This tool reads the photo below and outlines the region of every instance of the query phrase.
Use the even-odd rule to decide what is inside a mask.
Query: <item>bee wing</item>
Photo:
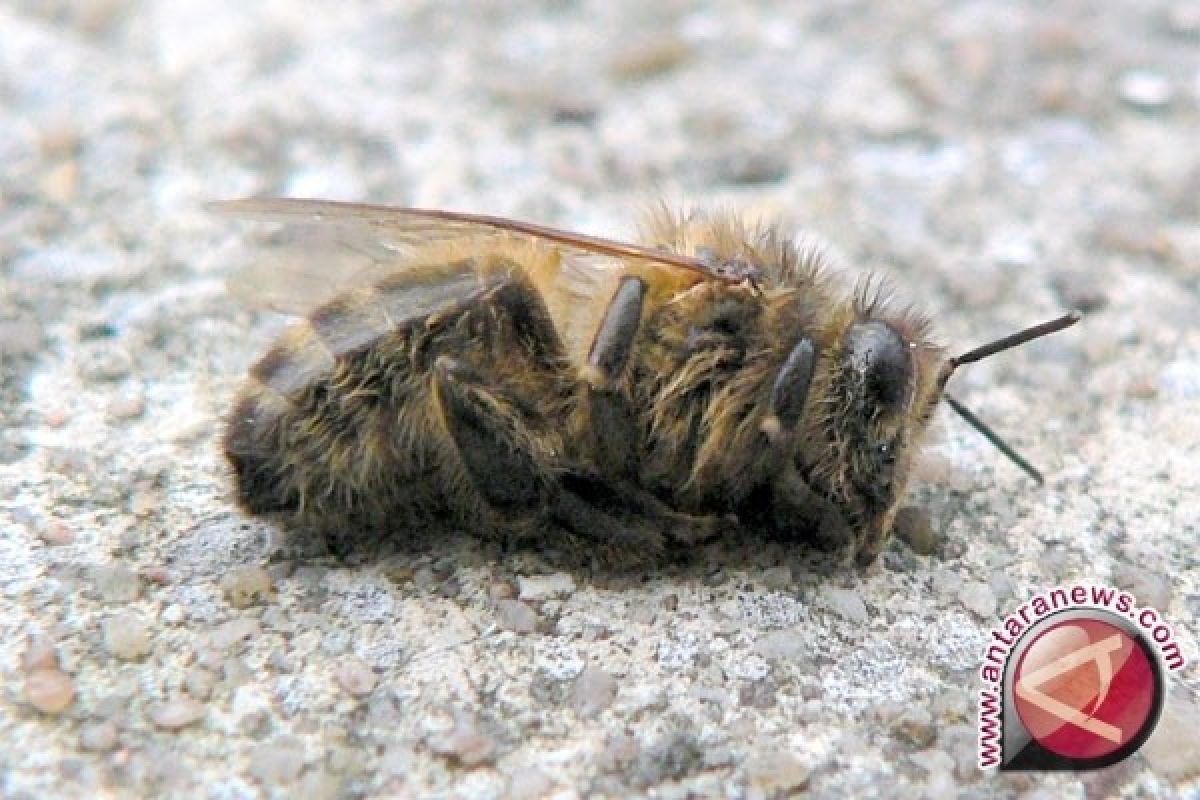
[[[292,198],[247,198],[210,205],[218,213],[281,224],[284,228],[261,243],[262,254],[230,280],[230,290],[256,306],[301,315],[351,289],[368,286],[406,271],[428,268],[428,262],[416,257],[422,249],[441,242],[483,248],[501,241],[539,244],[557,253],[559,266],[551,277],[533,275],[572,356],[581,361],[607,305],[595,298],[608,298],[619,277],[632,263],[648,270],[665,271],[689,284],[707,280],[734,282],[698,259],[686,255],[500,217],[457,212]]]
[[[254,242],[244,264],[228,280],[230,292],[249,305],[300,316],[352,289],[370,286],[391,275],[415,269],[420,263],[412,257],[420,247],[451,239],[479,238],[469,231],[445,226],[398,226],[390,222],[390,215],[361,206],[320,201],[251,198],[212,204],[210,210],[244,219],[272,223],[276,226]]]

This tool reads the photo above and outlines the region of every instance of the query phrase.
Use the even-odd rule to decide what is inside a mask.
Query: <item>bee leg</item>
[[[582,374],[585,385],[583,395],[584,433],[589,441],[591,456],[598,470],[606,474],[628,477],[634,475],[637,434],[635,417],[627,394],[621,387],[635,339],[640,325],[646,285],[640,278],[629,276],[622,280],[611,300],[593,341]]]
[[[487,391],[474,373],[455,359],[441,355],[435,362],[433,384],[435,401],[447,430],[456,445],[463,466],[473,486],[490,509],[498,514],[502,521],[515,523],[536,514],[546,500],[550,479],[534,456],[535,446],[517,411],[501,398]]]
[[[748,527],[758,530],[771,537],[778,538],[807,540],[821,547],[824,543],[819,536],[822,523],[831,511],[826,503],[809,489],[793,466],[784,462],[770,482],[755,489],[738,508],[738,519]]]
[[[816,359],[815,344],[807,337],[802,337],[793,348],[776,377],[772,389],[769,414],[762,423],[762,432],[773,442],[792,432],[801,418],[811,382]]]
[[[560,475],[560,490],[555,496],[549,511],[550,519],[567,530],[608,550],[620,560],[634,554],[655,555],[663,550],[663,533],[652,521],[638,515],[625,504],[625,495],[613,484],[589,472],[570,470]]]
[[[895,502],[886,512],[873,518],[864,526],[855,556],[855,561],[859,567],[866,567],[873,563],[878,557],[886,545],[890,536],[900,504]]]

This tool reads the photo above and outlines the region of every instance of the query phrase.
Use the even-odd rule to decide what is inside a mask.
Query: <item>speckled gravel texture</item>
[[[8,0],[0,6],[0,754],[3,797],[321,797],[842,796],[1198,797],[1199,730],[1200,291],[1200,14],[1192,2],[634,2],[233,2],[229,0]],[[407,544],[377,543],[345,561],[234,510],[216,438],[236,385],[281,321],[237,305],[223,287],[244,254],[245,227],[204,214],[203,202],[261,192],[479,210],[620,237],[654,199],[770,210],[831,240],[855,268],[882,270],[935,317],[943,341],[964,348],[1078,305],[1091,314],[1072,331],[971,368],[955,379],[956,392],[1048,474],[1040,490],[959,421],[940,411],[911,503],[927,511],[933,534],[895,542],[865,572],[780,542],[721,541],[685,560],[625,572],[563,567],[545,552],[503,552],[463,533],[408,532]],[[975,767],[974,699],[987,628],[1040,588],[1072,581],[1113,582],[1164,612],[1191,663],[1172,678],[1161,738],[1119,766],[1093,774],[984,774]]]

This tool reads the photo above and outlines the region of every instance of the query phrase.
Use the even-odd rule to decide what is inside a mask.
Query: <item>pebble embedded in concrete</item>
[[[140,659],[149,653],[152,642],[151,631],[145,619],[138,613],[120,612],[108,618],[103,625],[103,637],[106,650],[117,658],[128,661]]]

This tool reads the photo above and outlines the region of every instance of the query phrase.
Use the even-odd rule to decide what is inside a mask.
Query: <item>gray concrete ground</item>
[[[1195,556],[1200,482],[1200,14],[1191,2],[632,2],[246,2],[8,0],[0,5],[0,359],[0,793],[7,797],[330,797],[823,796],[1200,796],[1200,577]],[[957,392],[1048,473],[1040,490],[958,421],[941,412],[911,501],[929,512],[934,541],[895,543],[865,573],[780,543],[722,541],[683,564],[652,564],[628,574],[561,569],[534,552],[504,554],[464,533],[434,535],[410,547],[383,545],[343,565],[301,542],[292,556],[269,558],[285,535],[234,510],[215,440],[237,383],[280,322],[230,301],[223,282],[244,256],[242,227],[203,214],[203,202],[258,192],[474,209],[622,236],[654,198],[771,209],[831,239],[855,268],[881,269],[935,317],[943,341],[965,347],[1077,305],[1093,312],[1073,331],[978,366],[956,379]],[[1040,588],[1078,580],[1115,584],[1163,612],[1190,662],[1172,680],[1160,733],[1139,755],[1101,773],[997,776],[976,769],[974,697],[988,629]]]

